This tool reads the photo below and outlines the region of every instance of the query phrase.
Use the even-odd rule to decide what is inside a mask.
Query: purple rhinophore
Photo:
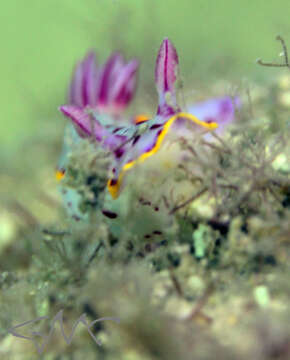
[[[170,116],[176,113],[176,102],[175,85],[178,66],[179,61],[176,49],[168,38],[165,38],[162,43],[159,50],[156,61],[155,70],[155,81],[157,89],[159,96],[159,104],[158,108],[157,115]],[[169,95],[171,100],[172,104],[168,104],[166,97],[167,93]]]

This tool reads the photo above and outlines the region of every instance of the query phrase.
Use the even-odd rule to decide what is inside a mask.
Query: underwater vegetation
[[[289,112],[290,106],[290,74],[281,72],[267,88],[256,85],[252,89],[242,86],[234,91],[226,92],[222,82],[217,89],[202,94],[199,100],[185,103],[182,94],[187,91],[179,86],[178,54],[171,41],[165,37],[158,52],[155,67],[155,81],[159,103],[152,113],[127,116],[127,110],[134,97],[137,84],[138,60],[125,61],[120,53],[113,53],[103,65],[98,65],[95,53],[90,51],[75,67],[69,88],[67,103],[59,108],[68,121],[56,174],[61,200],[56,195],[56,186],[46,181],[53,159],[59,155],[53,135],[47,142],[32,144],[21,159],[22,167],[37,160],[36,154],[45,153],[49,164],[33,183],[36,203],[26,207],[19,200],[7,201],[8,213],[1,219],[3,240],[0,249],[0,355],[6,359],[24,359],[38,358],[34,342],[8,334],[8,328],[41,317],[47,318],[18,329],[21,334],[32,337],[40,346],[43,338],[38,335],[51,332],[51,320],[61,311],[63,318],[63,331],[69,335],[77,319],[84,313],[99,344],[93,341],[84,325],[79,324],[69,345],[64,341],[57,324],[41,355],[43,359],[167,359],[252,359],[290,359],[289,295],[290,247],[290,162]],[[51,209],[47,219],[39,219],[35,214],[42,201]],[[283,39],[279,38],[283,46],[285,72],[289,70],[287,49]],[[38,195],[36,184],[44,181],[45,191]],[[105,317],[116,318],[120,321],[93,321]],[[11,218],[18,219],[13,227]],[[25,183],[22,192],[28,191]],[[270,65],[260,60],[260,65]]]

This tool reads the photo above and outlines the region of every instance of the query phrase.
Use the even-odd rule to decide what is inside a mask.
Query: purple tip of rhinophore
[[[162,43],[159,50],[156,62],[155,73],[155,80],[156,84],[159,94],[162,94],[168,91],[174,93],[174,86],[176,79],[176,72],[178,64],[178,57],[176,49],[168,38],[165,38]]]
[[[115,107],[122,108],[126,107],[133,98],[135,94],[136,84],[136,76],[139,63],[136,59],[134,59],[125,65],[121,71],[116,79],[115,83],[114,83],[110,92],[110,99]]]

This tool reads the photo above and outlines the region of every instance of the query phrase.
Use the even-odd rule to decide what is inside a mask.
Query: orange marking
[[[150,119],[147,115],[143,114],[138,114],[140,115],[135,116],[134,121],[135,124],[137,124],[148,121]]]
[[[123,174],[122,172],[119,176],[119,178],[117,180],[113,179],[109,179],[107,183],[107,187],[109,192],[114,200],[115,199],[119,196],[119,194],[122,182]]]
[[[58,182],[62,180],[64,178],[65,174],[65,169],[58,169],[57,171],[56,169],[55,175],[56,179]]]

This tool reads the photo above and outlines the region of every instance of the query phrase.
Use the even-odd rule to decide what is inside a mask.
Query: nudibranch
[[[176,103],[175,83],[177,78],[178,56],[175,48],[167,37],[161,44],[156,61],[155,74],[155,81],[159,97],[159,102],[156,116],[151,119],[143,115],[137,116],[134,124],[128,125],[119,122],[121,112],[133,98],[136,82],[137,60],[133,60],[124,66],[121,54],[113,54],[104,66],[98,70],[95,64],[95,57],[93,53],[89,53],[84,60],[77,65],[70,88],[69,97],[69,104],[61,106],[60,110],[66,117],[70,118],[80,138],[87,137],[94,138],[105,149],[113,154],[114,160],[112,167],[113,176],[108,181],[108,190],[113,198],[118,198],[124,175],[129,169],[153,155],[159,150],[168,132],[175,124],[180,127],[187,120],[210,130],[216,129],[218,125],[213,119],[205,121],[199,120],[194,114],[183,112]],[[61,165],[56,176],[61,179],[65,168]]]
[[[93,52],[89,52],[84,59],[77,64],[69,89],[68,104],[60,106],[59,110],[71,121],[66,130],[62,154],[58,166],[56,177],[61,185],[66,177],[66,172],[72,147],[86,139],[93,140],[90,148],[92,152],[101,149],[110,154],[110,176],[105,183],[108,193],[106,197],[111,199],[109,206],[105,211],[102,205],[103,214],[114,221],[117,216],[114,209],[122,207],[124,211],[124,204],[120,205],[117,200],[126,184],[125,177],[136,165],[141,164],[147,159],[158,153],[169,136],[168,133],[188,133],[188,126],[199,127],[210,131],[217,129],[220,124],[222,128],[234,120],[235,106],[239,104],[238,99],[233,99],[229,96],[211,99],[189,106],[188,112],[183,111],[177,103],[175,86],[178,74],[178,54],[170,39],[165,38],[161,44],[157,57],[155,68],[155,82],[159,98],[156,115],[151,118],[144,114],[138,114],[129,121],[123,118],[123,112],[132,100],[135,94],[137,79],[138,61],[134,59],[125,63],[120,53],[114,53],[103,66],[96,66],[96,57]],[[72,207],[71,212],[76,218],[82,216],[78,205],[83,196],[73,188],[67,187],[61,191],[65,195],[67,207]],[[136,214],[137,222],[133,222],[131,226],[139,226],[138,222],[144,222],[149,202],[143,199],[140,193],[138,200],[143,207],[142,214]],[[160,229],[155,229],[150,210],[148,224],[152,222],[152,233],[158,233]],[[153,212],[157,212],[160,207],[152,205]],[[131,203],[130,195],[125,195],[128,199],[127,203]]]

